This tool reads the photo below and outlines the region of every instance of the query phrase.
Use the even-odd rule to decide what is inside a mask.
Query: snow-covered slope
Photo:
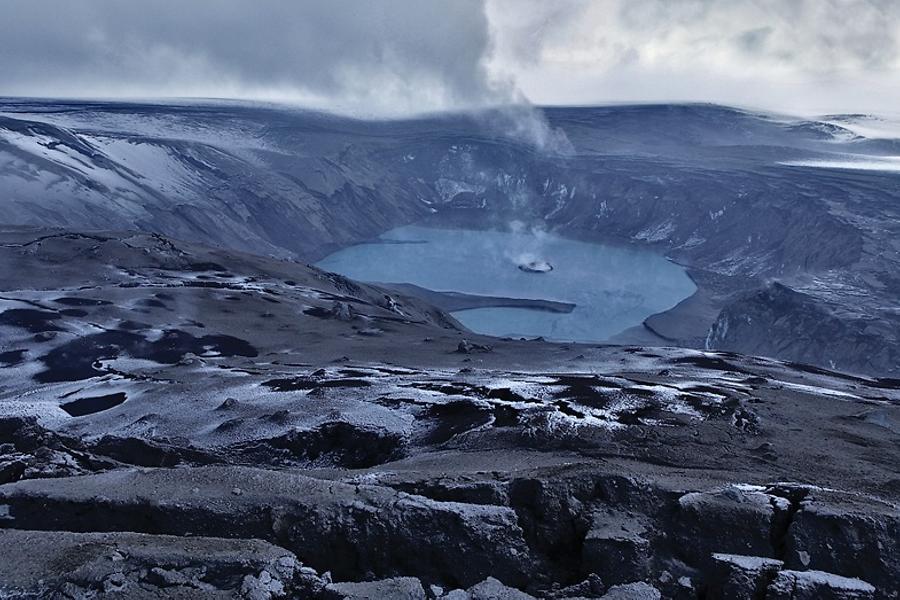
[[[760,291],[771,279],[807,295],[809,301],[859,325],[864,344],[900,339],[893,313],[900,288],[900,206],[896,171],[830,169],[853,155],[874,164],[890,164],[900,153],[900,142],[883,135],[868,138],[846,118],[798,119],[706,105],[676,105],[546,109],[547,124],[569,140],[571,151],[562,154],[539,149],[516,133],[509,114],[450,115],[407,121],[361,121],[284,108],[226,103],[130,104],[0,100],[0,223],[149,231],[260,254],[311,261],[400,225],[427,219],[436,224],[507,228],[514,222],[581,239],[649,246],[686,265],[701,290],[674,310],[648,319],[646,330],[626,340],[702,347],[708,341],[735,350],[761,349],[786,358],[823,364],[821,354],[787,342],[801,333],[785,327],[777,306],[770,309],[780,327],[764,329],[769,343],[707,334],[721,311],[735,301],[734,293]],[[824,366],[879,373],[897,367],[888,360],[861,361],[855,351],[834,341],[840,332],[819,328],[815,338],[834,349]]]
[[[421,203],[409,201],[410,193],[384,177],[369,172],[363,164],[349,160],[335,160],[318,150],[308,152],[303,143],[278,145],[277,121],[251,112],[233,120],[226,111],[215,110],[189,115],[155,115],[136,109],[134,114],[78,112],[76,118],[64,112],[0,116],[0,186],[5,223],[102,229],[143,229],[276,256],[312,256],[337,245],[350,243],[378,232],[395,221],[407,221],[425,213]],[[376,187],[396,198],[390,205],[371,200]]]

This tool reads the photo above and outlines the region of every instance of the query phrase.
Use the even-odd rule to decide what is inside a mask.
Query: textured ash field
[[[457,588],[456,597],[585,597],[644,598],[744,597],[756,588],[802,597],[891,598],[898,585],[898,449],[900,381],[853,376],[771,359],[685,349],[583,345],[485,338],[463,331],[453,320],[423,302],[293,263],[206,248],[149,234],[7,230],[3,233],[0,329],[3,337],[0,516],[0,541],[9,557],[0,568],[4,594],[151,597],[437,597]]]

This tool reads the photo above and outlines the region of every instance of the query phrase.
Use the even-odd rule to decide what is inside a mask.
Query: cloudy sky
[[[801,113],[849,111],[896,111],[900,105],[900,0],[140,0],[0,0],[0,95],[74,97],[215,97],[285,101],[356,114],[388,116],[519,102],[542,104],[589,104],[615,102],[704,101]]]

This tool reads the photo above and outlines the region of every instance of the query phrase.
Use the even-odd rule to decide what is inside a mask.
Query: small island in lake
[[[532,261],[527,263],[519,264],[518,267],[522,271],[530,273],[546,273],[553,270],[553,266],[547,261]]]

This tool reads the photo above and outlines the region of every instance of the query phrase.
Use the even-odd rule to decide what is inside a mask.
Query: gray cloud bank
[[[0,93],[10,95],[96,96],[198,96],[293,100],[341,110],[406,113],[509,100],[511,87],[491,80],[483,64],[490,45],[490,34],[482,0],[428,2],[417,0],[77,0],[4,0],[0,5]]]
[[[0,95],[73,97],[220,97],[287,101],[343,112],[385,116],[520,103],[525,97],[537,103],[584,104],[613,101],[701,100],[784,109],[820,108],[834,110],[900,107],[900,2],[892,0],[438,0],[2,0],[0,8]]]
[[[686,100],[710,101],[786,110],[900,110],[900,0],[560,0],[552,3],[539,0],[488,0],[489,20],[508,20],[507,26],[495,28],[495,62],[511,72],[527,96],[541,95],[540,102],[557,103]]]

